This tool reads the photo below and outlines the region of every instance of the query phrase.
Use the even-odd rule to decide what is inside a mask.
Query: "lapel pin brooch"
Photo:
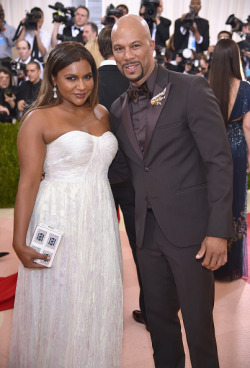
[[[151,104],[154,105],[161,105],[161,102],[164,98],[165,100],[166,86],[163,91],[155,96],[151,99]]]

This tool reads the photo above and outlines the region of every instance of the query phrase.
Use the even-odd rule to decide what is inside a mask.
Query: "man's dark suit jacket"
[[[71,26],[68,26],[64,27],[63,31],[63,35],[67,36],[68,37],[73,37],[72,34],[72,30]],[[75,38],[75,41],[79,42],[84,43],[82,36],[82,33],[84,32],[80,31]]]
[[[198,53],[202,53],[208,49],[209,43],[209,24],[207,20],[199,17],[198,17],[194,19],[200,34],[203,38],[203,40],[201,44],[196,44],[196,52]],[[174,43],[175,51],[182,50],[188,47],[188,44],[189,32],[188,29],[185,35],[184,35],[180,32],[180,28],[182,25],[181,19],[177,19],[175,23],[174,38]]]
[[[103,65],[98,68],[99,79],[98,92],[98,96],[99,102],[105,106],[109,110],[111,105],[115,100],[121,94],[128,89],[129,85],[128,81],[120,72],[116,65]],[[112,88],[109,87],[112,85]]]
[[[169,28],[171,24],[171,22],[169,19],[162,17],[160,17],[160,24],[156,27],[155,44],[160,46],[162,47],[166,47],[166,42],[169,38]]]
[[[188,246],[201,244],[205,236],[227,238],[231,236],[232,218],[232,158],[225,127],[217,101],[205,78],[197,76],[185,75],[169,71],[159,66],[157,78],[153,96],[157,95],[166,88],[165,97],[159,105],[150,105],[148,117],[144,151],[144,156],[140,149],[132,126],[128,102],[128,95],[124,94],[112,104],[110,112],[110,120],[112,129],[118,140],[121,151],[111,166],[110,173],[111,182],[119,181],[119,176],[126,175],[126,170],[131,173],[132,182],[135,189],[135,210],[137,246],[142,248],[148,203],[150,203],[158,224],[169,241],[178,247]]]

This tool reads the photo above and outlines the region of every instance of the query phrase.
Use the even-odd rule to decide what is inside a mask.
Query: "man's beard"
[[[137,82],[141,80],[144,76],[144,71],[142,66],[140,63],[141,68],[141,72],[140,75],[134,78],[130,78],[125,75],[123,68],[122,69],[122,74],[131,82]]]

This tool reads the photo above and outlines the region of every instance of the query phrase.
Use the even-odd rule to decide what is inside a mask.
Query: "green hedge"
[[[10,208],[14,206],[18,183],[19,175],[19,167],[18,163],[16,143],[18,130],[19,130],[19,123],[14,124],[8,123],[0,123],[0,208]]]
[[[18,183],[19,175],[19,168],[17,154],[16,143],[17,135],[19,128],[19,123],[14,124],[6,123],[0,123],[0,208],[10,208],[14,206]],[[248,189],[250,189],[250,174],[248,174]]]

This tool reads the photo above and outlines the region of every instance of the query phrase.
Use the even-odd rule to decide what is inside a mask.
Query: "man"
[[[26,65],[32,60],[31,53],[31,48],[29,42],[25,40],[22,40],[18,42],[16,46],[17,52],[18,50],[19,57],[15,59],[16,62],[24,65],[25,63]],[[21,68],[17,70],[17,77],[18,81],[17,82],[18,85],[22,83],[23,81],[28,79],[25,73],[25,70]],[[43,72],[43,68],[42,63],[41,63],[37,60],[33,60],[39,63],[41,71],[40,77],[42,80]]]
[[[82,36],[84,44],[85,44],[92,39],[96,38],[98,34],[98,29],[97,25],[93,22],[87,22],[84,27]]]
[[[190,11],[193,10],[194,14],[194,20],[187,23],[185,21],[186,17],[190,18],[190,13],[186,14],[183,14],[181,18],[176,20],[175,24],[174,37],[174,45],[176,52],[177,52],[186,48],[193,49],[196,53],[201,53],[207,50],[209,45],[209,24],[207,20],[199,17],[198,15],[201,8],[201,0],[191,0],[190,5]]]
[[[140,15],[143,19],[147,20],[150,30],[152,39],[155,40],[155,45],[158,46],[166,48],[166,42],[169,38],[169,28],[171,24],[170,20],[161,16],[161,14],[163,10],[163,1],[159,0],[159,5],[157,8],[157,14],[155,18],[146,19],[145,16],[145,6],[142,6],[140,10]]]
[[[113,52],[118,68],[130,80],[131,88],[112,104],[110,112],[111,127],[118,140],[120,150],[110,170],[110,181],[116,183],[130,173],[135,192],[135,216],[137,255],[142,279],[148,325],[154,350],[154,360],[157,368],[185,368],[185,359],[178,312],[181,308],[193,368],[219,368],[213,321],[214,286],[213,271],[225,263],[227,256],[227,238],[231,236],[232,218],[232,159],[223,121],[218,104],[205,78],[171,72],[154,63],[153,55],[154,45],[146,22],[136,15],[128,15],[119,19],[112,31]]]
[[[98,70],[99,77],[98,92],[98,101],[109,110],[112,103],[123,93],[129,88],[129,81],[120,72],[114,59],[111,38],[111,32],[113,25],[111,24],[105,26],[100,32],[98,36],[98,44],[100,52],[104,60]],[[144,298],[143,293],[141,280],[138,263],[136,255],[135,215],[134,191],[130,179],[123,182],[111,185],[111,187],[114,198],[117,212],[119,205],[123,215],[125,226],[132,252],[137,271],[138,278],[140,289],[139,302],[140,310],[134,310],[132,315],[136,322],[143,323],[147,322],[145,310]]]
[[[15,107],[15,90],[11,85],[11,80],[12,76],[10,71],[7,67],[1,66],[0,67],[0,121],[3,122],[12,122],[13,119],[15,119],[15,112],[16,114]]]
[[[2,4],[0,4],[0,65],[8,67],[10,70],[10,62],[12,58],[12,48],[15,44],[14,40],[13,42],[12,40],[15,34],[15,28],[7,24],[5,20],[5,15],[4,10],[2,6]]]
[[[34,61],[31,61],[27,64],[26,69],[26,73],[29,80],[23,82],[17,89],[17,93],[16,97],[17,103],[17,107],[19,114],[18,118],[21,119],[20,118],[23,114],[36,99],[38,95],[41,85],[41,81],[40,77],[41,71],[39,63],[38,63]]]
[[[64,36],[69,37],[76,38],[76,41],[81,42],[82,42],[82,34],[84,26],[88,21],[89,19],[89,10],[86,6],[81,5],[79,6],[78,6],[75,12],[74,25],[70,26],[67,26],[63,28],[63,34]],[[58,42],[57,35],[58,33],[59,35],[59,27],[61,23],[59,22],[54,22],[53,30],[52,33],[51,46],[53,49]]]
[[[222,39],[232,39],[232,33],[228,31],[224,30],[223,30],[219,32],[217,36],[217,42]],[[210,45],[207,50],[207,59],[210,64],[212,56],[212,55],[214,51],[215,45]]]
[[[44,15],[42,10],[38,7],[32,8],[30,13],[37,17],[32,20],[37,23],[37,28],[33,30],[28,28],[24,25],[25,19],[21,20],[22,28],[15,45],[18,45],[19,41],[24,39],[30,43],[31,49],[31,55],[32,59],[36,59],[43,64],[44,58],[48,52],[50,47],[51,37],[49,33],[42,28],[44,20]]]
[[[250,81],[250,16],[248,16],[248,22],[243,25],[242,28],[242,35],[243,35],[245,39],[242,41],[238,42],[238,45],[240,49],[241,55],[242,64],[244,72],[245,75],[248,81]]]

